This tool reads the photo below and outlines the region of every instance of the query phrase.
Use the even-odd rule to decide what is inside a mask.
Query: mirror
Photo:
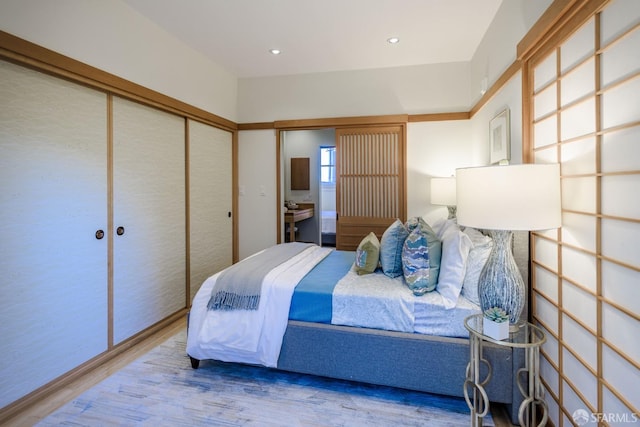
[[[291,183],[291,190],[310,190],[309,181],[309,157],[296,157],[291,159],[290,163]]]

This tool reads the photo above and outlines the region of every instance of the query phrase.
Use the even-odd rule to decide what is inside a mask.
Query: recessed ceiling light
[[[397,37],[392,37],[388,39],[387,38],[387,42],[391,44],[395,44],[399,42],[401,40]]]
[[[281,52],[281,50],[277,49],[270,49],[270,51],[269,52],[274,55],[279,55]]]

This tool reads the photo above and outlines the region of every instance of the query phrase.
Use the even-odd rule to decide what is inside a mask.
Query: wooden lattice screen
[[[337,248],[347,250],[354,250],[364,236],[373,230],[380,238],[385,228],[397,218],[404,220],[406,208],[404,164],[405,160],[404,126],[396,126],[349,129],[337,129],[336,134],[337,158],[337,208],[338,212],[337,233]]]

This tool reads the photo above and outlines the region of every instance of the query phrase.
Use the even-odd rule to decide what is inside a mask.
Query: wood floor
[[[182,318],[128,350],[112,359],[90,373],[52,394],[8,420],[0,421],[0,426],[32,426],[57,409],[119,370],[176,334],[186,326],[186,319]],[[492,416],[497,427],[512,427],[503,408],[498,406],[492,408]]]

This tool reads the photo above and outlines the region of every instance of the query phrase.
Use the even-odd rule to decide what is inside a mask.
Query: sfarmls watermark
[[[589,423],[594,423],[605,422],[614,425],[625,423],[636,423],[640,421],[640,414],[626,412],[618,413],[592,413],[582,409],[578,409],[572,415],[574,422],[579,426],[583,426]]]

